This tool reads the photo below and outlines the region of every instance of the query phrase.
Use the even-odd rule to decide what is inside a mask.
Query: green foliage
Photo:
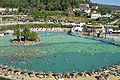
[[[0,7],[15,7],[30,8],[30,7],[39,8],[40,10],[44,9],[49,11],[60,10],[65,10],[69,8],[70,6],[75,7],[76,7],[81,3],[85,1],[82,0],[1,0],[0,3]]]
[[[105,10],[120,10],[120,6],[110,5],[99,4],[95,4],[99,6],[99,8],[101,8]]]
[[[29,38],[30,40],[34,40],[38,39],[38,34],[35,32],[31,32]]]
[[[90,21],[90,22],[95,23],[100,23],[104,24],[112,22],[118,19],[119,19],[120,14],[114,14],[113,16],[115,17],[101,17]]]
[[[62,28],[72,28],[74,26],[70,25],[61,25]]]
[[[83,11],[75,11],[74,13],[76,17],[82,16],[80,17],[84,16],[82,17],[87,17],[87,13],[86,13]]]
[[[74,13],[76,17],[81,16],[81,12],[79,11],[75,11]]]
[[[26,41],[29,37],[31,33],[29,27],[26,26],[23,31],[22,34],[24,36],[25,40]]]
[[[29,26],[28,25],[24,27],[22,32],[21,32],[21,36],[24,36],[25,41],[30,40],[34,40],[38,39],[38,34],[35,32],[31,32]],[[20,32],[20,31],[17,27],[17,29],[15,29],[13,35],[16,36],[17,36],[17,40],[19,40]]]
[[[74,26],[70,25],[66,25],[56,24],[27,24],[25,25],[20,25],[21,28],[25,28],[27,25],[27,28],[34,28],[38,27],[36,28],[45,27],[52,27],[50,28],[55,27],[68,28],[72,28]],[[2,27],[1,25],[0,30],[0,31],[11,30],[19,29],[19,25],[10,25],[12,26],[6,26]]]
[[[49,11],[41,10],[43,11],[34,10],[29,11],[31,12],[32,17],[40,19],[39,18],[45,19],[51,16],[68,16],[70,14],[66,11]]]
[[[20,32],[20,30],[19,29],[15,29],[13,35],[16,36],[17,36],[17,40],[19,40]]]

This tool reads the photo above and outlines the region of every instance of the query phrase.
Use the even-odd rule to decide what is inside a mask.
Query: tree
[[[25,41],[27,41],[29,37],[31,32],[30,31],[29,27],[26,26],[23,31],[22,34],[24,37]]]
[[[87,32],[89,33],[86,35],[90,36],[90,33],[93,31],[89,30]]]
[[[24,10],[20,7],[18,11],[21,12]]]
[[[96,27],[94,26],[92,30],[93,34],[94,37],[96,31]]]
[[[76,17],[81,16],[81,12],[79,11],[75,11],[74,13]]]
[[[34,40],[38,39],[38,34],[35,32],[31,32],[30,36],[29,37],[30,40]]]
[[[15,28],[13,35],[17,37],[17,41],[19,41],[20,31],[18,28],[16,30]]]
[[[104,29],[105,27],[105,38],[106,40],[107,30],[108,32],[108,27],[105,26]]]
[[[120,28],[120,24],[118,24],[119,30]]]
[[[88,29],[86,25],[83,25],[84,31],[85,33],[86,31],[87,33]]]
[[[102,32],[102,30],[99,30],[99,32],[97,36],[97,37],[101,37],[100,36]]]

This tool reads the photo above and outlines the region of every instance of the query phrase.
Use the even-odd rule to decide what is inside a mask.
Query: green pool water
[[[106,38],[114,39],[116,41],[120,41],[120,37],[116,36],[108,36],[107,34]],[[101,35],[101,37],[105,37],[105,35]]]
[[[80,37],[73,36],[66,34],[68,33],[52,32],[41,32],[39,33],[38,33],[41,40],[41,43],[37,45],[20,47],[21,46],[14,46],[10,45],[10,41],[17,37],[15,37],[11,35],[4,38],[0,38],[0,63],[4,65],[12,66],[16,68],[26,69],[38,71],[44,71],[61,72],[65,72],[66,70],[72,72],[72,70],[82,71],[84,70],[97,69],[99,65],[101,67],[105,66],[109,66],[117,63],[120,62],[120,48],[117,46],[111,44],[105,43],[98,41],[84,38]]]

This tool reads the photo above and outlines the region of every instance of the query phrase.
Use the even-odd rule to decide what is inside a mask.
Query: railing
[[[103,39],[97,37],[87,36],[74,33],[76,32],[71,32],[71,35],[81,37],[89,39],[95,40],[103,42],[110,44],[111,44],[115,45],[120,46],[120,42],[118,41],[114,41]],[[73,29],[73,31],[74,31],[74,30]]]

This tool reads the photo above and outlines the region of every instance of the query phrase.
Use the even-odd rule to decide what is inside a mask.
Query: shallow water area
[[[4,38],[0,38],[0,61],[1,64],[15,67],[16,68],[26,69],[38,71],[43,70],[41,71],[64,72],[67,70],[71,72],[72,72],[72,70],[82,71],[84,70],[97,69],[99,65],[101,67],[105,66],[109,66],[118,63],[120,60],[119,55],[120,57],[120,48],[117,46],[99,41],[93,40],[75,36],[68,35],[67,33],[57,32],[40,32],[38,33],[41,40],[41,43],[37,45],[29,46],[18,46],[10,45],[10,40],[17,38],[11,35]]]

